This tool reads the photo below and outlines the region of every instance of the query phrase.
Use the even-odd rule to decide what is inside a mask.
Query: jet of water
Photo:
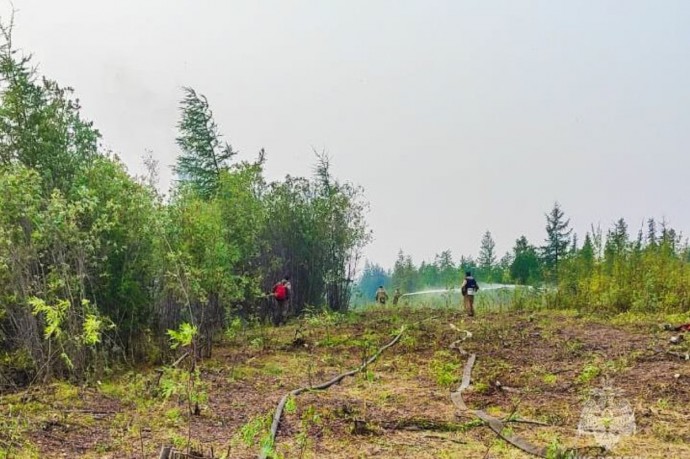
[[[457,293],[461,293],[461,288],[451,288],[449,289],[431,289],[420,291],[403,294],[401,297],[415,296],[419,295],[432,294],[442,294]],[[514,289],[518,287],[517,285],[509,284],[485,284],[480,286],[480,292],[485,291],[505,289]]]

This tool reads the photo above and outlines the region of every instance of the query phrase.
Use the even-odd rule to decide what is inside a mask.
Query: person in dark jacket
[[[470,271],[466,271],[461,287],[461,292],[464,298],[464,305],[465,311],[470,317],[474,316],[474,299],[475,295],[479,289],[479,287],[475,279]]]

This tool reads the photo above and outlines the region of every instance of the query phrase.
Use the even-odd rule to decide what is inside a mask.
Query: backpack
[[[465,286],[461,288],[461,293],[463,296],[468,294],[468,289],[472,289],[472,291],[471,295],[474,295],[478,289],[478,285],[474,277],[467,277]]]
[[[287,286],[281,283],[277,285],[276,286],[274,290],[276,300],[281,301],[283,301],[287,299]]]

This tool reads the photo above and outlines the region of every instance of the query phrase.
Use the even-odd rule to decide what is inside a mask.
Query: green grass
[[[602,372],[601,368],[595,363],[587,363],[583,368],[581,372],[577,377],[577,381],[582,384],[589,384],[593,380],[599,376]]]
[[[558,380],[557,375],[548,373],[548,374],[543,375],[542,379],[545,384],[552,385],[556,385],[557,381]]]
[[[455,358],[455,355],[445,350],[436,352],[430,363],[431,372],[437,384],[442,387],[450,387],[456,384],[458,381],[460,373],[460,364],[452,361],[451,359]]]

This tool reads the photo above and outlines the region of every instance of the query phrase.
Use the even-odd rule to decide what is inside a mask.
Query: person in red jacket
[[[275,284],[272,290],[272,294],[276,300],[277,306],[276,313],[274,317],[276,326],[282,323],[286,323],[289,312],[289,301],[291,293],[291,286],[289,280],[289,276],[285,276],[282,280]]]

